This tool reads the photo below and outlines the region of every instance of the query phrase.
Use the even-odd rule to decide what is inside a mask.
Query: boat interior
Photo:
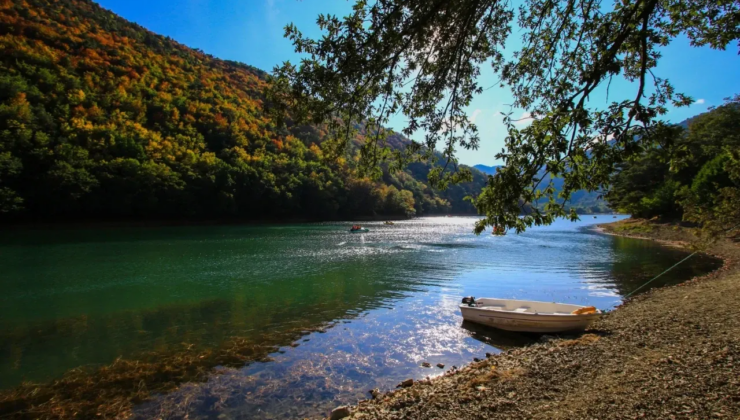
[[[583,306],[557,303],[529,301],[513,300],[506,300],[481,298],[476,300],[476,308],[480,309],[507,312],[530,314],[553,315],[571,315],[573,311],[583,308]]]

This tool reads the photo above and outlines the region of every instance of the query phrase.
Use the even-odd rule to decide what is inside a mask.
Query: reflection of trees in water
[[[612,236],[611,247],[613,256],[604,271],[609,277],[596,277],[588,278],[587,282],[600,284],[623,297],[689,255],[686,251],[659,245],[651,241]],[[645,288],[641,292],[657,287],[676,284],[719,268],[722,264],[721,260],[704,254],[698,254],[658,278]]]
[[[179,345],[170,345],[139,355],[132,359],[116,359],[113,363],[97,367],[71,369],[59,379],[43,384],[22,384],[17,387],[0,392],[0,417],[25,416],[32,418],[77,417],[83,418],[104,417],[125,417],[134,403],[144,401],[152,395],[171,391],[183,383],[208,379],[214,367],[237,368],[255,361],[269,361],[268,355],[310,332],[329,328],[333,324],[323,323],[317,325],[310,319],[304,318],[293,323],[291,327],[272,332],[268,331],[247,338],[231,337],[213,347],[200,349],[194,344],[184,342]]]
[[[96,404],[115,405],[124,412],[130,407],[130,401],[142,399],[151,392],[169,390],[183,382],[205,380],[213,367],[240,367],[256,360],[264,360],[270,354],[311,332],[331,327],[337,319],[350,318],[402,296],[414,286],[400,282],[353,281],[352,272],[344,271],[324,274],[320,285],[301,278],[285,279],[279,282],[257,284],[229,299],[213,299],[192,304],[182,304],[142,311],[132,311],[97,317],[79,317],[40,322],[16,323],[0,332],[2,371],[14,375],[3,375],[5,387],[17,384],[24,374],[30,373],[39,377],[62,376],[61,381],[42,384],[40,393],[23,386],[0,392],[0,416],[45,405],[50,399],[56,401],[58,409],[68,402],[68,408],[95,415]],[[84,390],[105,397],[105,402],[85,395]],[[97,366],[79,370],[80,361]],[[130,392],[132,380],[141,392]],[[67,388],[77,389],[80,393],[68,393]],[[127,380],[119,380],[117,376],[126,376]],[[120,355],[125,359],[113,362]],[[37,370],[28,369],[36,363]]]

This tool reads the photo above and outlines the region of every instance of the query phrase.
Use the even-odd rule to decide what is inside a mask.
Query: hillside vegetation
[[[220,60],[152,33],[113,14],[86,0],[0,0],[0,220],[32,219],[36,220],[162,218],[277,218],[296,217],[322,219],[376,215],[419,215],[451,212],[472,214],[474,207],[461,198],[480,190],[487,178],[475,170],[474,182],[438,192],[424,183],[428,167],[420,163],[401,173],[387,173],[378,182],[356,175],[356,148],[350,148],[350,154],[337,160],[325,158],[321,145],[326,134],[321,127],[295,126],[279,130],[264,111],[263,92],[266,86],[266,73],[246,65]],[[391,138],[397,148],[409,143],[396,134]]]
[[[606,197],[612,207],[640,218],[687,221],[701,225],[710,236],[737,236],[740,232],[740,94],[721,105],[672,128],[673,132],[666,145],[645,151],[638,158],[624,163],[612,179],[612,187]]]

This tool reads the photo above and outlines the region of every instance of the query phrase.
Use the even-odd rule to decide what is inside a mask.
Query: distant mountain
[[[477,164],[472,167],[488,175],[494,175],[496,171],[496,169],[500,167],[501,166],[488,166],[480,164]]]
[[[606,213],[611,212],[606,202],[600,197],[601,192],[589,192],[581,190],[572,194],[569,207],[574,207],[576,211],[583,214],[596,213]],[[491,175],[495,174],[500,165],[493,166],[489,166],[481,164],[477,164],[472,167],[486,174]],[[557,192],[562,191],[564,179],[560,178],[554,178],[553,184]],[[537,175],[545,176],[544,170]]]

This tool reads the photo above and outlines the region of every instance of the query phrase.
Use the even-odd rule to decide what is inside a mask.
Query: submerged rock
[[[349,407],[345,406],[341,406],[333,409],[329,418],[331,420],[337,420],[345,418],[350,416],[351,412]]]
[[[436,366],[439,368],[443,368],[446,366],[442,363],[438,363]]]
[[[431,365],[429,362],[423,362],[422,365],[422,367],[428,368],[432,366]]]

